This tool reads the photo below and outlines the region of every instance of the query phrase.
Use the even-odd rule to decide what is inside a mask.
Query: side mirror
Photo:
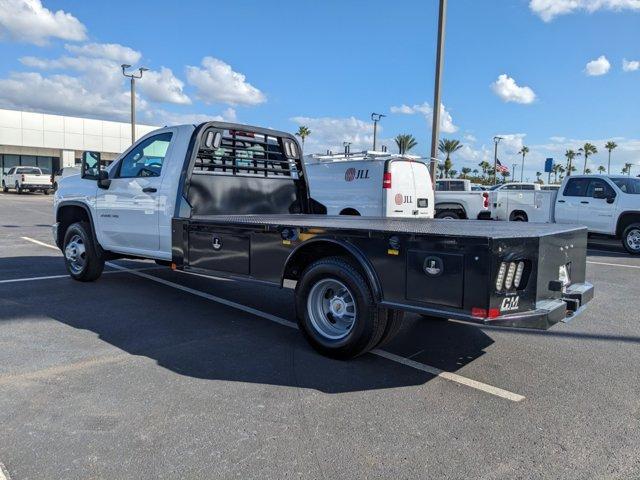
[[[100,170],[98,175],[97,184],[99,188],[104,189],[108,189],[110,185],[111,181],[109,178],[109,173],[105,170]]]
[[[615,193],[611,194],[606,197],[606,201],[609,205],[610,204],[614,203],[616,197]]]
[[[89,151],[85,151],[82,155],[81,170],[81,177],[84,179],[97,180],[100,170],[100,153],[96,152]]]

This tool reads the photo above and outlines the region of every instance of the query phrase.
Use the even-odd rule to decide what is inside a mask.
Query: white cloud
[[[79,56],[100,58],[112,60],[119,63],[135,64],[141,59],[142,55],[140,52],[119,44],[105,43],[90,43],[82,45],[65,45],[66,50]]]
[[[530,87],[526,86],[519,86],[513,78],[505,74],[501,74],[495,82],[490,85],[495,94],[499,96],[504,102],[513,102],[523,104],[531,104],[536,99],[536,95]]]
[[[468,142],[473,143],[477,141],[477,139],[474,135],[470,134],[465,134],[463,137],[464,140]]]
[[[44,7],[40,0],[0,0],[0,38],[6,37],[13,40],[41,45],[46,44],[50,38],[58,38],[70,41],[80,41],[86,38],[86,28],[76,17],[61,10],[53,12]]]
[[[503,157],[500,154],[513,155],[518,153],[523,146],[523,141],[527,134],[521,133],[517,133],[515,134],[500,134],[496,136],[503,137],[499,144],[499,159]]]
[[[162,66],[159,72],[151,70],[144,73],[142,78],[138,80],[141,92],[151,101],[178,104],[191,104],[191,99],[183,92],[184,82],[175,77],[171,69]]]
[[[161,125],[195,124],[199,124],[205,122],[214,121],[237,122],[237,116],[236,111],[232,108],[228,108],[220,114],[213,115],[198,113],[183,113],[169,112],[165,110],[156,110],[148,113],[148,118],[156,124]]]
[[[124,120],[128,118],[129,102],[129,94],[121,91],[100,91],[87,88],[83,79],[66,75],[53,75],[49,77],[44,77],[39,73],[25,72],[23,73],[13,73],[7,78],[0,79],[0,105],[7,108],[33,110],[56,114],[78,115],[82,116],[87,115],[91,117]]]
[[[390,112],[396,114],[404,114],[408,115],[419,114],[423,114],[428,122],[432,122],[433,108],[426,102],[411,106],[403,104],[400,106],[394,106],[390,107]],[[440,130],[445,133],[453,133],[459,130],[458,128],[453,122],[452,116],[446,109],[442,103],[440,106]]]
[[[246,81],[245,75],[234,71],[227,63],[212,57],[204,57],[201,63],[203,67],[188,66],[186,70],[187,81],[196,88],[198,98],[208,104],[218,102],[226,103],[232,105],[257,105],[266,101],[265,95],[258,89]]]
[[[305,140],[305,150],[310,153],[324,153],[327,149],[337,153],[343,150],[343,142],[350,142],[352,151],[371,149],[373,144],[373,126],[371,122],[361,120],[354,117],[342,118],[321,117],[317,118],[298,116],[290,119],[298,125],[306,125],[311,131],[311,135]],[[390,149],[393,145],[389,139],[380,138],[382,126],[378,125],[379,145],[386,144]]]
[[[625,59],[623,59],[622,65],[623,71],[627,72],[636,71],[640,68],[640,61],[634,60],[636,61],[629,61]]]
[[[614,11],[629,10],[640,10],[640,0],[531,0],[528,7],[544,21],[548,22],[561,15],[568,14],[578,11],[586,11],[590,13],[600,10],[610,10]]]
[[[588,76],[600,76],[606,74],[610,69],[611,65],[607,58],[603,55],[596,59],[591,61],[586,64],[585,71]]]
[[[72,70],[79,73],[78,80],[83,86],[85,90],[108,97],[126,91],[125,80],[122,75],[120,65],[122,61],[133,60],[141,54],[129,48],[115,44],[90,44],[68,49],[73,52],[79,52],[92,56],[65,56],[54,59],[49,59],[37,57],[24,57],[19,60],[26,66],[42,70],[58,70],[65,71]],[[144,73],[142,79],[137,81],[140,92],[148,101],[177,104],[190,104],[191,100],[183,91],[184,83],[174,75],[170,69],[161,66],[159,71],[150,70]],[[26,108],[42,108],[35,104]],[[0,97],[5,95],[0,91]]]

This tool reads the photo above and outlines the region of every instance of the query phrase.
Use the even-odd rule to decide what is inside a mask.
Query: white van
[[[434,218],[434,194],[428,166],[417,157],[396,155],[385,152],[366,151],[357,153],[336,155],[305,155],[305,164],[311,197],[327,207],[327,215],[355,215],[360,216],[430,218]]]

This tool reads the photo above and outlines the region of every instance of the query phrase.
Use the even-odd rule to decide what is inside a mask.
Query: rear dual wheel
[[[344,359],[353,358],[389,341],[398,332],[402,319],[402,314],[378,307],[371,288],[356,265],[341,257],[328,257],[314,262],[304,271],[296,288],[296,311],[299,326],[304,336],[315,349],[325,355],[335,358]]]

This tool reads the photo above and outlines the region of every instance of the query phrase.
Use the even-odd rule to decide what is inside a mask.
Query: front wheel
[[[65,233],[63,245],[63,252],[65,256],[65,265],[69,274],[73,279],[84,282],[88,282],[96,280],[102,273],[104,266],[104,258],[96,252],[96,250],[91,232],[90,225],[86,222],[79,222],[70,225]]]
[[[352,358],[367,352],[378,344],[385,330],[387,319],[386,312],[377,307],[371,288],[356,266],[347,260],[340,257],[328,257],[314,262],[304,271],[296,288],[296,313],[299,326],[304,336],[316,350],[323,354],[334,358],[345,359]]]
[[[625,249],[630,253],[634,255],[640,254],[640,223],[635,223],[628,226],[624,231],[622,237],[622,242]]]
[[[9,189],[5,182],[3,180],[2,182],[2,189],[4,193],[6,193],[10,190]]]

